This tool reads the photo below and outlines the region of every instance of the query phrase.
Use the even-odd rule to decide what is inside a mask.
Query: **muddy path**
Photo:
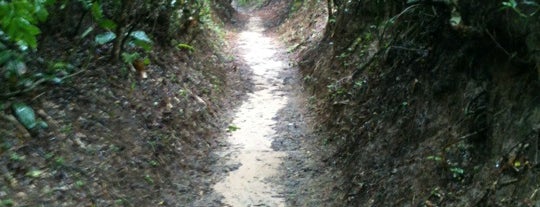
[[[290,134],[302,134],[303,129],[301,120],[297,108],[299,103],[296,99],[298,84],[298,76],[287,55],[284,46],[277,41],[272,35],[265,34],[261,17],[251,16],[245,30],[237,34],[234,44],[238,46],[237,58],[244,62],[252,73],[251,82],[254,86],[253,91],[247,94],[247,99],[236,109],[234,118],[229,128],[226,147],[215,153],[224,160],[223,168],[226,173],[213,187],[214,194],[218,194],[221,206],[286,206],[286,185],[281,182],[285,171],[283,165],[284,161],[296,147],[294,138],[299,136],[290,136]]]

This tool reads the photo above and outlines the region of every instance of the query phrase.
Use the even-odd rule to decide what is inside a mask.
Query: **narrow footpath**
[[[238,34],[237,43],[240,53],[237,58],[243,59],[253,73],[252,79],[254,86],[254,91],[248,94],[248,99],[238,108],[231,126],[228,139],[230,146],[219,153],[222,157],[228,158],[229,165],[239,166],[231,171],[219,182],[214,187],[214,191],[225,198],[221,201],[225,206],[241,207],[248,206],[270,206],[274,207],[285,206],[285,198],[282,193],[284,191],[283,186],[278,184],[281,166],[287,153],[283,151],[275,151],[272,147],[273,138],[278,135],[277,127],[279,118],[277,114],[286,106],[289,100],[290,91],[286,89],[290,78],[290,65],[285,53],[285,49],[280,47],[273,38],[265,36],[261,18],[254,16],[250,18],[246,30]]]

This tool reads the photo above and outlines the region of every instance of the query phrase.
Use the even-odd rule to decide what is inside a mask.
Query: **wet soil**
[[[196,52],[157,49],[148,68],[148,79],[141,79],[117,66],[108,64],[103,58],[87,65],[67,83],[54,89],[50,88],[28,101],[40,117],[49,123],[50,128],[38,137],[31,137],[16,121],[9,110],[8,104],[0,105],[0,137],[0,170],[2,174],[0,185],[0,202],[9,202],[16,206],[249,206],[295,206],[298,189],[307,180],[312,180],[318,171],[308,165],[313,151],[303,146],[309,135],[306,98],[302,96],[302,85],[294,61],[290,60],[288,48],[279,41],[278,35],[267,31],[268,20],[279,8],[272,4],[268,10],[241,14],[235,24],[243,26],[243,32],[231,27],[226,34],[231,47],[222,43],[217,36],[203,33],[193,41]],[[285,6],[284,0],[279,6]]]
[[[238,33],[232,44],[237,46],[237,59],[244,62],[246,67],[252,72],[251,83],[254,87],[245,100],[235,111],[234,119],[229,126],[229,133],[223,148],[215,153],[221,157],[217,169],[222,169],[223,175],[214,186],[214,192],[195,204],[199,206],[215,205],[226,206],[286,206],[286,202],[292,193],[291,188],[296,183],[286,175],[287,169],[296,171],[297,167],[293,165],[286,167],[284,163],[291,163],[292,154],[298,154],[300,139],[304,138],[307,131],[304,120],[305,113],[303,100],[301,96],[301,86],[296,68],[292,66],[284,46],[277,39],[275,34],[266,33],[263,25],[264,21],[257,15],[251,15],[244,31]]]

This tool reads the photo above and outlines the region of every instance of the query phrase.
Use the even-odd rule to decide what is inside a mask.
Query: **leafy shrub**
[[[40,29],[35,25],[46,20],[49,14],[45,7],[54,1],[50,0],[37,0],[33,1],[23,0],[15,0],[10,2],[4,1],[0,1],[0,14],[4,14],[0,20],[0,36],[3,40],[7,40],[18,45],[21,50],[25,51],[28,47],[33,48],[37,48],[37,43],[36,36],[41,33]]]

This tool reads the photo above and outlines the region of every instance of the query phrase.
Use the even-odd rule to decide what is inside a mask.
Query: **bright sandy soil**
[[[288,99],[287,94],[280,92],[279,88],[283,82],[278,73],[288,69],[288,64],[279,54],[284,48],[279,48],[273,39],[264,35],[261,18],[252,16],[246,30],[239,35],[237,44],[240,46],[241,56],[253,72],[253,80],[255,88],[253,93],[248,94],[248,99],[238,108],[232,125],[240,128],[230,133],[229,141],[232,147],[228,148],[223,154],[230,156],[230,162],[241,164],[239,168],[231,172],[220,182],[214,186],[214,190],[226,198],[222,201],[227,205],[236,207],[251,206],[270,206],[274,207],[285,206],[285,198],[279,194],[281,186],[272,181],[277,180],[278,170],[286,153],[272,150],[271,146],[272,138],[276,133],[274,128],[276,124],[275,117],[278,111],[286,106]]]

